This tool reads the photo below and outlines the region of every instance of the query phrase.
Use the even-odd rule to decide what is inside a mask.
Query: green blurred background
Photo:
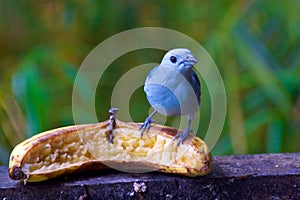
[[[213,155],[300,151],[300,19],[299,15],[300,1],[295,0],[283,1],[197,1],[193,0],[181,1],[177,0],[155,1],[98,1],[78,0],[70,1],[46,0],[42,1],[0,0],[0,112],[0,164],[7,165],[10,152],[17,143],[39,132],[58,127],[73,124],[72,107],[72,89],[78,68],[90,51],[101,42],[113,35],[126,30],[146,26],[153,26],[173,29],[188,35],[198,41],[212,57],[219,68],[226,86],[228,108],[225,125],[221,136],[213,151]],[[100,122],[108,118],[107,110],[110,106],[111,91],[118,78],[132,67],[149,62],[159,62],[164,52],[152,49],[145,49],[126,54],[115,61],[105,73],[98,87],[96,98],[96,109],[99,113],[98,118]],[[149,106],[141,87],[134,94],[130,102],[130,110],[134,121],[143,121],[148,114]],[[210,118],[209,100],[206,88],[203,86],[203,101],[201,107],[201,121],[198,135],[203,136]],[[169,118],[168,123],[175,119]]]

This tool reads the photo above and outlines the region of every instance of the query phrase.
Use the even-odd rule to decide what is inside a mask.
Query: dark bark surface
[[[0,167],[0,199],[88,199],[300,199],[300,153],[288,153],[286,154],[268,154],[233,156],[225,156],[213,157],[213,167],[211,173],[202,177],[192,178],[169,174],[158,173],[154,172],[150,173],[137,174],[118,172],[114,170],[65,175],[55,179],[37,183],[28,183],[25,185],[21,182],[11,180],[8,176],[8,168],[4,166]]]

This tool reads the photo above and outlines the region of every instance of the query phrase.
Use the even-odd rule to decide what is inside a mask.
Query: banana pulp
[[[207,145],[199,138],[195,136],[189,136],[182,144],[177,147],[177,141],[173,139],[179,129],[153,124],[148,132],[144,134],[143,138],[140,137],[139,123],[127,123],[117,120],[115,128],[113,132],[114,139],[112,144],[108,140],[108,136],[109,132],[108,128],[109,122],[105,121],[101,123],[94,124],[78,125],[60,128],[41,133],[32,137],[17,145],[11,153],[9,168],[9,174],[12,179],[33,182],[40,181],[55,177],[67,173],[73,173],[77,171],[96,170],[111,168],[128,172],[145,172],[154,170],[163,172],[180,174],[188,176],[196,176],[203,175],[209,172],[211,167],[211,157]]]

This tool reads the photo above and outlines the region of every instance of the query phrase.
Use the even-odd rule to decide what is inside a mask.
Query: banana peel
[[[110,122],[108,120],[101,123],[69,126],[47,131],[34,136],[17,145],[13,150],[10,157],[9,170],[9,175],[11,179],[31,182],[36,182],[45,180],[69,173],[74,173],[79,171],[100,170],[111,168],[128,172],[138,172],[157,171],[169,173],[180,174],[193,177],[207,174],[211,168],[211,155],[207,146],[200,138],[190,135],[181,145],[177,146],[177,142],[174,138],[177,132],[182,130],[156,124],[152,124],[148,132],[141,139],[139,128],[141,124],[137,123],[124,122],[117,120],[113,132],[114,139],[112,144],[108,139],[110,132],[109,126]]]

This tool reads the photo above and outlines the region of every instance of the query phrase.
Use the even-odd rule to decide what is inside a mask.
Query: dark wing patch
[[[191,83],[193,86],[194,91],[197,96],[198,103],[200,104],[201,88],[201,84],[199,79],[195,72],[192,69],[191,74]]]

